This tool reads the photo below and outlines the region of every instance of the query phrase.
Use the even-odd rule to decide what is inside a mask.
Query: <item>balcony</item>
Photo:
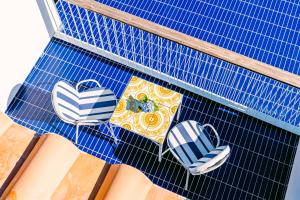
[[[211,43],[250,57],[260,61],[253,61],[245,58],[235,63],[233,58],[224,56],[228,52],[231,56],[240,56],[230,51],[224,53],[215,54],[179,41],[165,37],[162,33],[157,33],[142,29],[129,23],[104,14],[89,5],[85,7],[84,1],[76,0],[58,0],[55,5],[60,24],[56,24],[55,31],[49,43],[8,107],[6,113],[16,122],[34,130],[40,135],[51,132],[59,134],[74,142],[75,138],[75,126],[65,123],[56,115],[51,102],[51,93],[55,84],[62,80],[74,85],[81,80],[95,79],[103,86],[113,91],[119,100],[120,99],[131,77],[135,76],[183,94],[182,110],[179,118],[172,121],[172,127],[182,121],[189,120],[212,124],[220,135],[221,143],[230,145],[232,153],[226,163],[212,172],[198,176],[191,176],[188,189],[184,190],[186,171],[170,152],[164,155],[160,163],[157,158],[158,147],[152,141],[127,130],[116,127],[115,132],[120,144],[114,144],[114,140],[105,126],[80,127],[77,147],[84,151],[110,163],[124,163],[139,169],[156,184],[189,199],[284,199],[289,182],[298,145],[300,132],[299,125],[300,121],[299,102],[300,95],[299,84],[299,69],[292,67],[299,61],[288,56],[283,56],[279,62],[277,58],[270,60],[274,52],[267,52],[264,58],[257,49],[266,51],[265,46],[254,47],[256,53],[249,52],[249,44],[236,41],[229,37],[210,34],[206,29],[200,39],[206,40],[212,35]],[[129,2],[105,1],[100,2],[187,34],[194,29],[186,24],[179,26],[180,19],[176,15],[161,22],[153,15],[164,16],[163,10],[146,14],[147,9]],[[187,13],[195,13],[195,8],[180,7],[158,1],[150,3],[170,9],[182,10]],[[217,5],[201,2],[211,9],[218,9]],[[293,42],[284,44],[293,51],[296,46]],[[202,32],[197,28],[190,35],[195,37]],[[282,62],[287,64],[277,68],[272,66]],[[272,70],[265,74],[264,69],[256,66],[262,66]],[[233,31],[239,32],[240,28],[232,25]],[[236,6],[228,7],[233,10]],[[258,6],[253,4],[253,9]],[[295,26],[288,29],[294,30]],[[174,23],[169,22],[174,19]]]

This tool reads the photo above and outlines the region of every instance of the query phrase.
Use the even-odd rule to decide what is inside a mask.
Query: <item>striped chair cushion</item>
[[[183,163],[187,166],[189,166],[195,162],[201,157],[202,157],[214,149],[214,147],[208,138],[199,125],[196,121],[186,121],[179,124],[173,127],[168,135],[168,144],[171,149],[173,153],[175,153],[177,158]]]
[[[228,146],[221,146],[219,147],[218,147],[201,158],[197,161],[189,166],[189,171],[194,175],[203,174],[215,169],[221,165],[226,161],[229,156],[230,152],[230,147]]]
[[[103,121],[108,120],[111,116],[116,106],[116,98],[114,94],[111,90],[104,88],[94,88],[86,90],[82,92],[78,92],[74,87],[67,83],[61,81],[56,84],[52,93],[53,97],[53,101],[54,107],[60,118],[67,122],[71,123],[75,123],[77,121],[88,121],[91,123],[98,123],[99,120]]]

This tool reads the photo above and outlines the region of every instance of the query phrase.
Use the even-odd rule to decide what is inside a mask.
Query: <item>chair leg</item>
[[[106,125],[106,126],[109,130],[114,139],[115,144],[118,144],[118,141],[114,133],[114,131],[111,124],[110,126],[108,122]]]
[[[79,128],[79,124],[77,122],[76,124],[76,130],[75,139],[75,143],[78,144]]]
[[[188,188],[189,178],[190,173],[188,169],[187,170],[187,174],[185,186],[185,190],[189,189]]]

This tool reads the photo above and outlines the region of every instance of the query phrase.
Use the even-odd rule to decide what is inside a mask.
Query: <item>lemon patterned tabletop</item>
[[[155,84],[144,80],[137,77],[133,76],[127,86],[112,116],[110,122],[116,125],[141,135],[161,144],[164,140],[170,126],[179,106],[181,103],[183,95],[174,91],[168,89]],[[145,95],[156,103],[158,107],[158,111],[152,112],[139,112],[137,113],[126,109],[126,101],[130,95],[134,98],[139,100],[143,99]]]

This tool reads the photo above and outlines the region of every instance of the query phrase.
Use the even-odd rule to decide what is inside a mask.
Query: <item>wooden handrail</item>
[[[196,50],[226,61],[255,72],[279,81],[288,84],[297,88],[300,88],[300,76],[270,65],[242,55],[215,45],[185,34],[166,27],[147,20],[111,7],[95,1],[96,0],[65,0],[71,3],[77,5],[81,7],[95,12],[107,17],[111,18],[129,25],[159,36]]]

